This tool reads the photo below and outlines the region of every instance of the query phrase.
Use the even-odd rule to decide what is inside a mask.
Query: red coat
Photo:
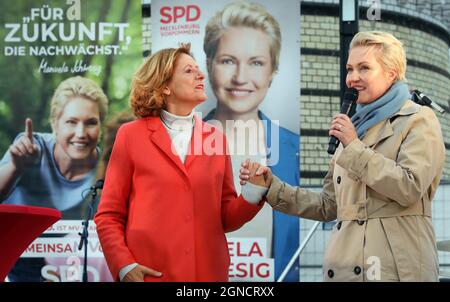
[[[172,153],[170,138],[159,117],[148,117],[124,124],[119,129],[108,166],[102,195],[95,221],[104,255],[113,276],[117,279],[119,270],[129,264],[136,262],[164,273],[161,278],[147,276],[145,281],[227,281],[230,261],[225,232],[234,231],[253,218],[262,207],[249,204],[241,196],[237,197],[234,187],[230,156],[213,154],[187,155],[184,165],[177,154]],[[207,131],[203,128],[205,124],[196,116],[196,120],[191,143],[191,150],[201,151],[215,139],[221,140],[224,144],[222,151],[226,149],[226,142],[222,134],[214,129]]]

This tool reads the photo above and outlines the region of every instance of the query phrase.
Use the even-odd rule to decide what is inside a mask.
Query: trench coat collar
[[[160,118],[161,117],[146,117],[147,130],[150,132],[149,137],[153,144],[159,148],[167,157],[170,160],[175,164],[177,168],[181,170],[186,177],[189,178],[187,171],[187,169],[192,162],[196,157],[197,154],[203,154],[202,146],[204,137],[209,134],[208,128],[203,131],[203,124],[201,119],[194,113],[194,127],[189,147],[189,150],[184,165],[176,151],[172,151],[172,143],[169,135]]]
[[[394,114],[391,118],[386,119],[378,123],[368,130],[366,134],[362,140],[367,146],[371,147],[375,145],[381,141],[389,137],[394,133],[392,128],[391,119],[392,119],[398,116],[403,116],[410,115],[415,113],[419,111],[420,105],[415,104],[411,101],[407,101],[398,112]]]

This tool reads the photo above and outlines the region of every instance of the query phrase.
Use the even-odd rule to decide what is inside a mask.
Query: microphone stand
[[[300,254],[306,246],[309,241],[317,228],[321,222],[320,221],[316,221],[309,231],[306,237],[294,254],[289,262],[276,282],[283,282],[284,279],[289,272],[291,268],[295,262],[298,258]]]
[[[80,241],[78,248],[78,251],[82,249],[84,244],[84,257],[82,282],[88,282],[87,273],[87,262],[88,240],[88,235],[89,221],[91,218],[93,210],[93,207],[95,203],[97,196],[97,191],[98,187],[94,186],[90,188],[90,190],[91,200],[88,206],[88,214],[86,218],[82,223],[83,227],[83,229],[82,233],[77,233],[81,236]]]

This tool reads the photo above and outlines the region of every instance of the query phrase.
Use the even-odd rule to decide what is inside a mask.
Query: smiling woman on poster
[[[18,135],[0,162],[0,203],[26,205],[54,208],[60,210],[64,219],[78,219],[82,213],[84,204],[82,194],[84,190],[92,185],[95,179],[95,168],[101,151],[97,146],[100,136],[100,129],[108,109],[108,100],[102,89],[93,81],[84,77],[76,76],[67,79],[60,83],[54,93],[51,101],[50,120],[53,133],[42,133],[33,131],[32,119],[26,119],[24,132]],[[41,268],[44,264],[41,258],[20,258],[17,264],[9,275],[10,281],[23,281],[30,282],[43,281],[41,274]]]
[[[240,188],[238,178],[240,165],[246,158],[271,166],[273,172],[280,178],[292,185],[299,185],[299,135],[272,122],[260,109],[262,102],[277,103],[276,99],[265,100],[273,80],[278,72],[282,39],[279,23],[264,7],[258,4],[245,2],[235,2],[226,6],[212,17],[208,22],[205,29],[204,48],[209,79],[218,106],[206,115],[204,120],[220,125],[227,137],[231,155],[236,188]],[[263,237],[267,239],[270,257],[275,258],[275,278],[279,276],[295,252],[299,244],[299,220],[277,211],[273,211],[267,205],[255,218],[240,231],[230,234],[229,237]],[[298,273],[293,268],[285,281],[298,281]],[[292,103],[298,99],[292,95]],[[250,135],[242,135],[246,130]]]

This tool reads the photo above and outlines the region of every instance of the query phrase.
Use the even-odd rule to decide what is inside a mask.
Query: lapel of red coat
[[[150,132],[150,139],[184,174],[189,181],[187,170],[192,163],[197,157],[205,154],[204,146],[205,138],[212,133],[215,133],[212,126],[208,126],[203,130],[203,122],[198,116],[194,114],[195,123],[193,132],[189,147],[189,151],[183,164],[178,154],[172,151],[172,146],[170,137],[162,123],[159,117],[146,117],[147,127]]]
[[[186,170],[198,156],[205,154],[204,145],[205,139],[209,134],[210,130],[208,128],[204,129],[203,126],[204,125],[202,121],[198,116],[194,114],[195,123],[193,132],[192,137],[190,142],[189,151],[186,157],[185,164]]]
[[[172,151],[172,146],[170,137],[162,123],[159,117],[146,117],[147,127],[150,132],[150,139],[154,144],[156,146],[166,155],[168,159],[172,161],[177,168],[181,170],[188,179],[189,179],[186,169],[181,160],[178,154],[175,153],[176,150]]]

